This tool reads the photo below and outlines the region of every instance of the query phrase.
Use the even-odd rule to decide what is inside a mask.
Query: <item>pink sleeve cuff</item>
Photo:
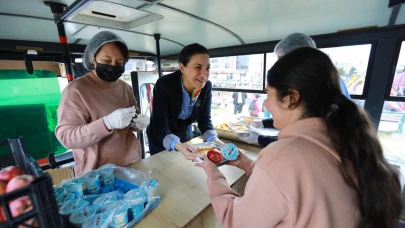
[[[90,123],[89,125],[92,132],[98,139],[101,139],[108,135],[112,133],[112,131],[108,130],[104,124],[103,119],[101,118],[95,121]]]

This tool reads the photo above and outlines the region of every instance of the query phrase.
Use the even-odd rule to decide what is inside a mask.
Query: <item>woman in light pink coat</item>
[[[265,104],[266,108],[272,113],[275,127],[281,130],[278,141],[271,144],[262,150],[255,162],[243,154],[231,164],[245,170],[249,178],[245,191],[245,195],[241,196],[230,188],[224,176],[216,166],[206,156],[204,162],[196,165],[203,168],[208,177],[207,182],[213,207],[222,227],[255,227],[345,227],[393,227],[400,216],[402,208],[399,179],[394,169],[384,158],[382,148],[366,114],[353,102],[345,97],[340,90],[338,73],[330,59],[322,52],[312,48],[299,48],[280,58],[268,72],[267,81],[268,98]]]

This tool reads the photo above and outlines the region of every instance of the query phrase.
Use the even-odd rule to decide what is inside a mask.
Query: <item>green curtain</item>
[[[59,142],[56,138],[54,133],[57,123],[57,110],[61,96],[60,88],[58,78],[53,72],[45,70],[35,70],[33,75],[29,75],[25,70],[0,70],[0,139],[18,136],[22,136],[25,142],[29,154],[36,159],[46,158],[48,153],[52,152],[57,155],[67,151]],[[0,148],[0,154],[9,152],[4,148]]]

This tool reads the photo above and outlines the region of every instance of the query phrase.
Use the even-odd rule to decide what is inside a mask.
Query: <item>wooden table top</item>
[[[139,161],[127,167],[135,168],[142,171],[157,179],[159,183],[158,192],[161,198],[159,206],[150,212],[136,227],[183,227],[190,221],[197,216],[206,208],[210,205],[208,189],[206,185],[206,176],[203,169],[195,166],[194,162],[187,160],[178,152],[164,151],[155,155]],[[225,165],[219,168],[224,175],[231,186],[235,184],[243,175],[245,172],[235,167]],[[261,148],[259,147],[237,142],[221,139],[224,143],[232,142],[247,155],[252,158],[256,158]],[[194,144],[202,142],[202,138],[195,138],[188,143]]]

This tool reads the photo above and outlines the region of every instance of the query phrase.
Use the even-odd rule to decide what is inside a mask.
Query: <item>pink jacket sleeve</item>
[[[251,159],[244,154],[241,154],[241,160],[238,165],[237,167],[245,171],[246,175],[249,176],[250,176],[252,172],[255,165],[255,161]]]
[[[90,123],[90,115],[88,112],[87,108],[81,98],[79,92],[72,88],[67,87],[64,91],[58,109],[58,124],[55,130],[56,136],[63,146],[70,149],[82,149],[93,145],[100,141],[103,138],[112,133],[105,126],[103,120],[101,118]]]
[[[288,214],[287,202],[284,196],[267,172],[260,167],[256,165],[245,189],[245,193],[243,197],[231,189],[222,173],[216,167],[208,166],[204,168],[208,176],[207,183],[210,193],[210,199],[217,217],[223,227],[238,228],[253,227],[257,228],[266,227],[273,227],[280,223]],[[270,204],[263,202],[271,202]]]

